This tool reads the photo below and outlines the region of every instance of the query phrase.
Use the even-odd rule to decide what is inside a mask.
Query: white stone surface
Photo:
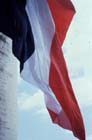
[[[7,37],[1,33],[0,34],[0,140],[17,140],[16,121],[17,123],[16,118],[16,93],[17,77],[17,71],[16,60],[12,53],[12,40]]]

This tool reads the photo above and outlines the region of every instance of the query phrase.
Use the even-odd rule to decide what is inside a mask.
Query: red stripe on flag
[[[56,122],[61,126],[67,129],[71,130],[70,128],[72,128],[72,130],[74,134],[76,137],[82,140],[85,140],[85,132],[82,117],[76,100],[74,95],[70,81],[68,75],[65,62],[62,51],[57,39],[57,36],[55,36],[52,43],[51,54],[51,62],[49,82],[51,88],[58,101],[63,109],[67,117],[61,116],[63,115],[57,114],[57,115],[55,119],[59,120]],[[60,119],[68,122],[68,120],[69,120],[71,127],[70,126],[69,128],[69,123],[67,123],[67,126],[61,125],[63,124],[59,122],[61,122]]]
[[[58,114],[57,114],[51,110],[47,108],[52,119],[53,123],[55,123],[63,127],[64,128],[72,131],[71,125],[69,120],[64,111],[63,110]],[[61,118],[62,118],[62,119],[61,120]]]
[[[72,4],[70,0],[48,0],[48,3],[52,14],[52,18],[53,17],[56,29],[56,31],[58,38],[60,40],[61,46],[65,38],[66,33],[68,29],[70,23],[75,12],[74,6]]]
[[[63,53],[61,49],[61,45],[62,45],[65,38],[66,34],[67,31],[73,16],[75,12],[74,8],[70,0],[48,0],[49,5],[55,25],[56,31],[55,35],[52,42],[51,53],[50,51],[51,62],[49,80],[49,84],[51,88],[57,99],[62,107],[65,114],[64,116],[62,115],[53,113],[50,109],[49,112],[52,118],[53,122],[54,122],[67,129],[71,130],[71,127],[75,136],[81,140],[85,140],[85,132],[82,118],[80,110],[74,95],[72,87],[69,79],[65,61],[64,58]],[[70,123],[65,124],[61,122],[61,120],[69,122]],[[68,125],[70,124],[71,126]]]

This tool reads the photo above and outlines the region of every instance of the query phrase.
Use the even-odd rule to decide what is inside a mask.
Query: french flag
[[[64,128],[72,131],[75,137],[76,137],[81,140],[85,140],[85,131],[83,121],[80,110],[75,97],[74,94],[69,78],[67,70],[65,61],[62,50],[62,46],[68,29],[75,12],[74,6],[73,5],[70,0],[26,0],[28,1],[23,0],[22,2],[17,2],[15,16],[15,33],[13,37],[13,52],[16,57],[20,60],[20,67],[21,75],[23,78],[25,80],[41,89],[44,93],[45,100],[46,106],[53,122]]]

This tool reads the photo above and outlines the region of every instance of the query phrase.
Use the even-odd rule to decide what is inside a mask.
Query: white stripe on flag
[[[49,86],[49,80],[50,62],[50,52],[53,36],[54,38],[55,29],[52,17],[48,7],[47,0],[28,0],[27,2],[26,9],[31,25],[35,43],[35,51],[31,57],[25,62],[23,71],[22,71],[21,75],[23,78],[24,79],[32,84],[33,84],[40,88],[44,91],[45,95],[45,98],[46,106],[53,111],[53,112],[58,113],[61,111],[61,107],[58,102],[52,91]]]

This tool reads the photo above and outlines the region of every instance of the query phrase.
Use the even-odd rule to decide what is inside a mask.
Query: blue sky
[[[91,15],[92,11],[92,3],[90,0],[86,1],[82,0],[73,0],[76,10],[76,15],[75,15],[66,37],[63,47],[64,55],[66,60],[69,73],[70,77],[76,97],[80,106],[82,113],[86,130],[86,139],[88,140],[92,140],[92,19]],[[17,98],[18,102],[18,140],[52,140],[50,139],[57,140],[77,140],[72,134],[72,133],[59,127],[51,122],[51,120],[45,107],[43,94],[40,90],[33,86],[28,84],[25,82],[19,77],[18,78]]]

